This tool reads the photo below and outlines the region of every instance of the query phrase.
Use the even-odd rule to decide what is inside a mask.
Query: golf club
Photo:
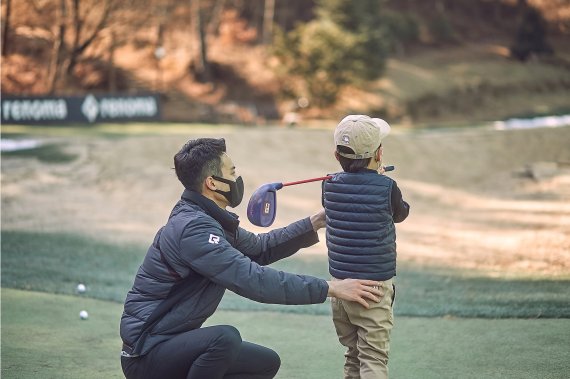
[[[276,207],[277,203],[276,192],[282,188],[288,186],[330,179],[333,176],[323,176],[325,177],[320,177],[285,183],[278,182],[265,184],[261,186],[254,192],[249,201],[247,209],[247,217],[251,223],[257,226],[265,227],[269,226],[274,222],[276,215]],[[385,166],[384,169],[385,172],[394,170],[395,166]]]

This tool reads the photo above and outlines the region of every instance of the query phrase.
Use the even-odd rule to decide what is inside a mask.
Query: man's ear
[[[215,183],[214,179],[210,176],[209,176],[205,179],[204,183],[204,187],[206,190],[206,188],[212,191],[214,191],[217,189]]]

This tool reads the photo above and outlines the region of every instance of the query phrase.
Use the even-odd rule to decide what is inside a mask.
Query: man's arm
[[[392,186],[391,197],[392,216],[395,223],[399,223],[403,221],[408,217],[410,208],[409,204],[403,200],[402,194],[396,182],[394,181]]]
[[[356,301],[368,308],[365,298],[376,302],[382,293],[373,287],[379,284],[375,281],[366,281],[349,279],[342,281],[332,282],[306,275],[299,275],[271,269],[257,264],[231,246],[229,242],[223,237],[222,230],[213,223],[208,224],[202,222],[187,226],[180,241],[181,257],[194,271],[220,285],[240,295],[259,302],[281,304],[304,304],[323,303],[327,296],[332,296],[352,301]]]
[[[260,265],[254,262],[232,246],[224,237],[222,230],[216,223],[203,221],[189,224],[185,229],[179,245],[182,260],[197,273],[238,294],[258,302],[282,304],[305,304],[320,303],[325,300],[329,289],[326,281],[314,277],[302,275],[296,275],[275,270]]]
[[[316,231],[321,225],[321,217],[320,213],[291,224],[286,227],[272,230],[267,233],[254,234],[240,227],[235,245],[238,250],[259,264],[264,265],[270,264],[294,254],[300,249],[311,246],[319,241]]]

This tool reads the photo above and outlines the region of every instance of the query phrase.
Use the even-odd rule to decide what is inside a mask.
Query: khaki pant
[[[345,301],[334,298],[331,299],[333,321],[340,343],[348,349],[345,354],[344,379],[375,379],[388,378],[388,361],[390,334],[394,322],[392,309],[394,294],[393,279],[381,283],[381,289],[383,296],[379,303],[369,301],[370,308],[366,309],[360,304],[356,302]]]

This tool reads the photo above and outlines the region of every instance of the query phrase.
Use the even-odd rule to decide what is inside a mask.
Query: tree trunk
[[[81,55],[91,44],[96,38],[104,27],[112,11],[111,0],[104,0],[103,5],[102,15],[99,23],[94,28],[92,34],[81,43],[81,36],[83,28],[83,21],[80,16],[79,7],[80,0],[73,0],[74,20],[74,30],[75,28],[74,40],[70,55],[69,63],[66,70],[68,74],[72,73],[74,68],[77,63],[78,59]]]
[[[66,29],[66,19],[67,17],[66,0],[60,0],[59,29],[59,34],[54,44],[52,55],[49,67],[49,93],[53,94],[55,91],[57,83],[61,70],[61,64],[63,60],[63,54],[65,46],[64,44]]]
[[[211,81],[211,76],[208,58],[207,57],[207,44],[203,21],[203,16],[200,4],[200,0],[192,0],[192,13],[194,28],[199,41],[199,50],[195,69],[196,76],[200,81],[207,82]]]
[[[263,27],[263,43],[266,45],[271,45],[273,38],[273,24],[275,9],[275,0],[265,0],[264,16]]]
[[[221,18],[225,5],[225,0],[216,0],[213,9],[211,18],[206,29],[207,34],[212,35],[217,35],[220,23]]]
[[[77,62],[77,58],[79,54],[78,50],[79,46],[80,36],[82,27],[82,23],[79,12],[79,6],[80,0],[73,0],[73,17],[74,23],[73,21],[74,29],[74,40],[72,45],[69,63],[67,69],[67,73],[71,74]]]
[[[109,60],[108,64],[109,72],[109,92],[113,94],[116,92],[116,69],[114,61],[115,52],[116,44],[116,37],[114,32],[112,30],[111,35],[111,43],[109,53]]]
[[[446,7],[444,1],[440,0],[437,0],[435,5],[435,9],[436,9],[438,13],[442,15],[446,13]]]
[[[3,33],[2,38],[2,49],[1,53],[2,57],[7,55],[8,37],[8,35],[10,26],[11,6],[11,0],[6,0],[6,8],[5,21],[2,33]]]

